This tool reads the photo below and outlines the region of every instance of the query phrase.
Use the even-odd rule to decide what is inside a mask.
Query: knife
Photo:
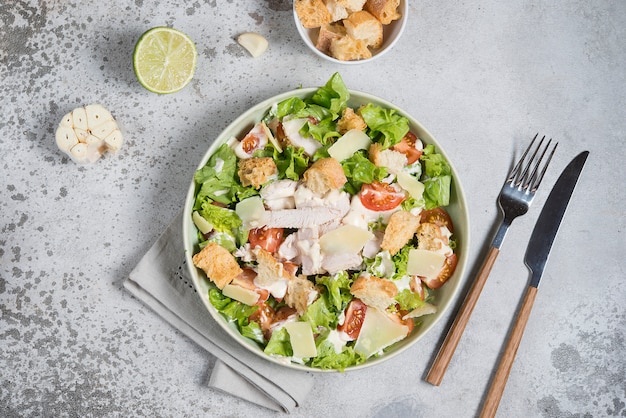
[[[584,151],[574,158],[567,166],[558,178],[545,203],[531,235],[525,256],[524,261],[530,272],[530,281],[505,349],[484,402],[480,418],[494,417],[500,401],[517,351],[537,293],[539,283],[541,278],[552,246],[568,204],[589,153],[588,151]]]

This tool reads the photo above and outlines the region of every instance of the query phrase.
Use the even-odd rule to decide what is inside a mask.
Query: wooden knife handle
[[[499,253],[499,249],[491,246],[481,268],[470,289],[449,331],[426,378],[429,383],[438,386],[441,382],[457,346],[468,322],[472,312]]]
[[[483,407],[480,418],[494,418],[499,404],[518,349],[537,293],[537,288],[530,285],[527,289],[514,326],[512,330],[504,352],[501,357],[499,365],[490,387],[489,391],[483,405]]]

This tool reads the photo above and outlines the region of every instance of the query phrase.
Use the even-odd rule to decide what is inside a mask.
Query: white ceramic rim
[[[397,356],[416,343],[441,319],[449,307],[458,291],[466,268],[470,241],[469,218],[464,191],[457,172],[444,150],[432,135],[415,119],[406,112],[389,102],[367,93],[350,90],[349,106],[356,107],[369,103],[374,103],[387,108],[392,108],[409,119],[411,131],[417,134],[425,144],[433,144],[438,152],[442,154],[450,164],[453,178],[450,204],[447,208],[455,224],[454,234],[457,240],[457,266],[454,274],[442,288],[436,290],[437,313],[423,317],[422,322],[409,337],[399,342],[381,357],[371,358],[362,364],[348,367],[345,371],[358,370],[376,365]],[[279,365],[289,368],[312,372],[337,372],[337,370],[325,370],[287,362],[281,359],[267,355],[252,341],[242,336],[233,324],[229,324],[211,304],[207,296],[209,288],[214,287],[205,276],[193,265],[192,257],[197,248],[197,230],[191,219],[191,214],[195,198],[195,184],[193,178],[185,200],[183,219],[183,241],[187,266],[198,295],[211,315],[226,332],[251,352]],[[296,96],[303,98],[312,95],[319,88],[304,88],[283,93],[265,100],[252,107],[237,118],[220,133],[210,146],[196,168],[200,169],[205,165],[212,154],[225,142],[233,136],[239,137],[263,118],[272,105],[288,98]]]
[[[399,5],[400,12],[402,16],[399,20],[383,26],[383,47],[381,49],[374,51],[372,57],[367,59],[361,60],[346,61],[337,59],[327,55],[315,47],[315,43],[319,29],[307,29],[303,27],[297,14],[295,8],[295,3],[294,1],[293,13],[295,24],[300,37],[313,53],[324,59],[334,63],[346,65],[358,65],[371,62],[381,57],[394,47],[401,37],[408,21],[408,0],[400,0]],[[384,40],[391,39],[388,43]]]

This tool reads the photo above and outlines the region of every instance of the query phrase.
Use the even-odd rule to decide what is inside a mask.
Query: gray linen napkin
[[[140,261],[124,284],[126,289],[152,309],[170,324],[217,358],[208,383],[209,386],[265,407],[278,411],[290,412],[306,398],[313,385],[313,376],[309,373],[283,367],[263,359],[244,348],[222,329],[208,312],[194,288],[185,263],[182,235],[182,212],[174,220]]]

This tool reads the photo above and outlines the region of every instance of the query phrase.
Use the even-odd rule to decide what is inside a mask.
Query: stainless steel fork
[[[548,140],[544,147],[545,135],[534,148],[538,135],[537,134],[510,173],[501,190],[497,201],[502,214],[500,225],[494,237],[486,257],[449,331],[427,376],[426,380],[430,383],[438,386],[441,382],[452,357],[482,290],[498,255],[507,231],[514,219],[526,213],[530,206],[558,144],[554,145],[549,152],[552,140]],[[547,159],[542,163],[547,153]],[[530,152],[530,158],[526,160]]]

